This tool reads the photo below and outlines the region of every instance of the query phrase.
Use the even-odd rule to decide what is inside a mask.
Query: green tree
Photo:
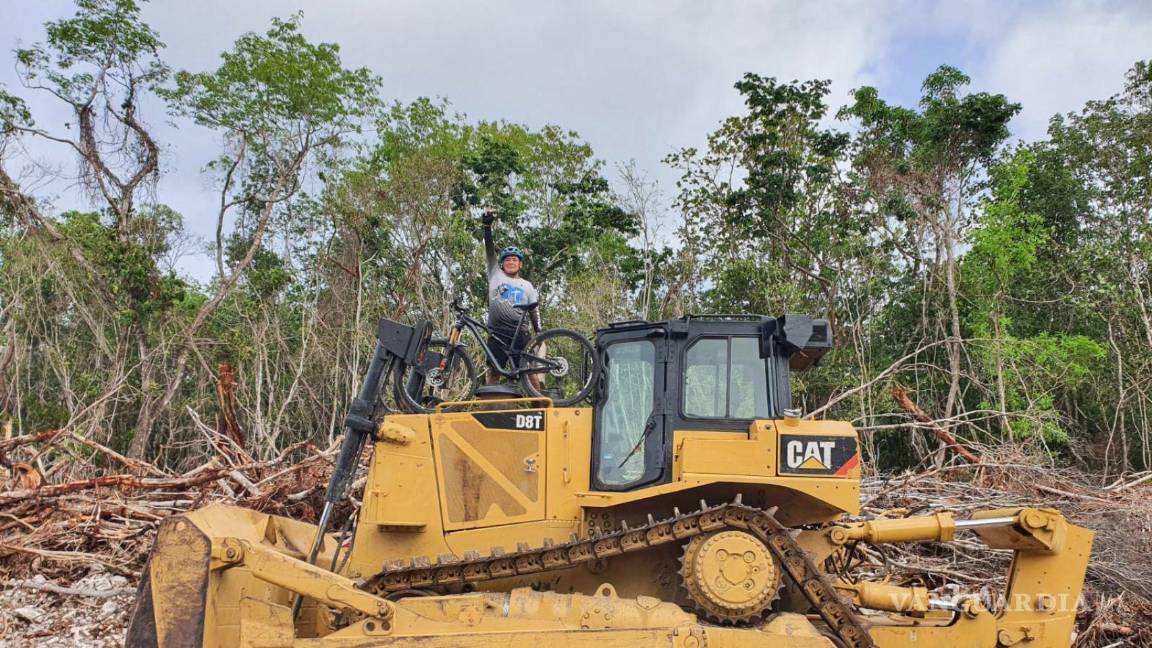
[[[985,401],[977,405],[978,410],[995,410],[1004,439],[1038,436],[1047,442],[1067,442],[1067,436],[1061,416],[1056,407],[1056,397],[1076,390],[1090,375],[1106,352],[1102,345],[1083,335],[1067,335],[1047,330],[1035,336],[1022,337],[1015,333],[1013,313],[1037,283],[1033,279],[1043,250],[1053,245],[1053,233],[1040,215],[1025,211],[1025,194],[1035,176],[1030,170],[1038,157],[1031,148],[1021,148],[990,168],[989,196],[981,203],[975,225],[968,235],[969,248],[961,263],[962,290],[965,300],[963,324],[969,335],[978,340],[971,351],[984,373],[991,374],[995,389],[995,406]]]
[[[494,206],[499,212],[498,235],[503,245],[519,245],[529,255],[524,273],[540,288],[553,319],[564,314],[568,285],[583,275],[615,267],[624,268],[629,289],[638,281],[639,260],[626,241],[637,232],[637,218],[619,208],[591,148],[574,134],[550,125],[538,130],[506,122],[469,122],[464,115],[450,114],[448,104],[419,99],[410,105],[394,105],[377,123],[378,138],[361,163],[345,176],[343,198],[355,200],[354,223],[370,213],[369,219],[357,226],[348,242],[364,252],[363,241],[372,240],[381,254],[370,261],[397,293],[391,297],[401,312],[436,313],[446,318],[445,305],[455,296],[469,296],[473,304],[483,304],[486,294],[478,215],[480,206]]]
[[[828,81],[781,83],[773,79],[749,73],[735,86],[745,99],[746,114],[726,119],[718,130],[710,135],[707,153],[685,148],[666,160],[682,172],[677,206],[690,215],[681,231],[689,252],[700,259],[701,279],[712,285],[702,294],[705,306],[758,312],[783,312],[789,309],[815,309],[829,315],[835,321],[840,312],[839,292],[851,264],[869,244],[870,224],[867,214],[851,213],[848,197],[851,184],[841,167],[850,142],[849,135],[821,127],[828,110],[825,101],[829,87]]]
[[[64,124],[64,132],[38,126],[20,99],[0,89],[0,123],[11,133],[41,138],[73,149],[80,162],[81,179],[87,190],[107,204],[121,238],[127,238],[139,190],[159,176],[159,147],[138,114],[143,96],[168,77],[169,70],[157,57],[163,45],[154,31],[140,20],[138,4],[133,0],[78,0],[76,16],[46,23],[46,42],[16,51],[17,72],[22,85],[29,91],[44,93],[67,105],[74,120]],[[14,185],[6,172],[0,183]]]
[[[160,148],[140,112],[146,98],[169,74],[159,55],[163,45],[154,31],[140,19],[139,5],[131,0],[79,0],[73,17],[45,23],[45,42],[15,50],[17,74],[24,93],[41,95],[61,104],[69,115],[63,124],[40,124],[22,99],[0,88],[0,139],[33,138],[64,147],[76,155],[80,185],[98,211],[53,217],[45,213],[46,204],[25,192],[12,169],[22,155],[0,156],[0,202],[13,228],[0,253],[5,273],[15,278],[32,273],[43,281],[10,283],[9,303],[20,305],[10,311],[8,350],[18,335],[47,340],[47,350],[56,331],[66,331],[92,344],[73,350],[82,372],[89,367],[102,367],[93,381],[63,379],[68,361],[47,355],[28,365],[31,372],[46,368],[41,378],[61,386],[76,404],[93,398],[91,420],[109,419],[114,424],[132,409],[110,407],[112,396],[127,388],[146,391],[156,367],[153,352],[163,328],[163,316],[183,298],[185,283],[159,265],[181,233],[180,215],[146,200],[160,174]],[[91,430],[106,439],[112,425]],[[49,425],[63,425],[68,419],[42,421]]]
[[[999,94],[962,92],[971,79],[953,67],[943,65],[924,80],[919,110],[889,105],[872,86],[855,90],[853,104],[841,110],[840,117],[857,121],[859,125],[854,164],[878,209],[893,225],[900,227],[899,246],[909,265],[910,282],[928,287],[921,300],[925,314],[938,310],[944,317],[921,326],[936,326],[947,340],[949,386],[942,414],[950,418],[960,405],[963,353],[963,342],[958,271],[959,247],[972,220],[974,203],[979,198],[988,167],[1009,133],[1008,123],[1021,107]],[[928,272],[928,282],[919,281],[921,272]],[[943,301],[942,308],[935,309],[937,298]]]
[[[1123,90],[1105,99],[1089,101],[1081,111],[1053,117],[1042,152],[1059,163],[1059,172],[1048,173],[1049,185],[1058,187],[1074,207],[1061,210],[1050,201],[1038,204],[1046,219],[1064,223],[1066,244],[1052,249],[1053,269],[1060,269],[1065,278],[1060,304],[1067,315],[1047,320],[1063,327],[1074,322],[1075,330],[1107,344],[1110,363],[1092,378],[1092,388],[1078,399],[1076,422],[1095,432],[1103,447],[1099,454],[1105,473],[1152,465],[1152,442],[1147,432],[1152,424],[1148,416],[1149,390],[1144,386],[1152,372],[1152,287],[1148,271],[1152,258],[1152,190],[1147,170],[1152,167],[1152,66],[1141,60],[1128,71]]]
[[[140,457],[148,446],[156,417],[169,406],[182,386],[187,364],[196,344],[196,335],[229,295],[261,251],[267,229],[277,213],[291,214],[286,207],[299,192],[307,165],[328,165],[378,102],[379,80],[366,69],[348,70],[343,67],[336,44],[312,44],[299,33],[300,14],[288,19],[273,19],[271,28],[263,35],[249,33],[239,37],[231,51],[221,54],[221,64],[214,72],[176,72],[173,86],[159,91],[171,103],[173,115],[190,118],[196,124],[222,132],[230,150],[208,167],[220,176],[220,199],[217,220],[216,260],[219,274],[213,296],[202,304],[185,329],[185,339],[176,352],[164,389],[146,395],[128,452]],[[241,239],[229,269],[224,267],[224,222],[235,208],[240,214],[236,228]]]

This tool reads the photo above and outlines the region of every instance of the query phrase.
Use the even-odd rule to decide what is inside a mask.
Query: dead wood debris
[[[169,472],[142,461],[127,458],[99,444],[62,429],[0,441],[0,464],[8,467],[7,479],[0,480],[0,575],[15,580],[36,574],[67,580],[95,565],[110,572],[135,577],[146,559],[154,530],[164,518],[217,500],[304,520],[312,520],[320,506],[335,450],[322,450],[308,442],[295,444],[271,459],[258,461],[243,455],[247,461],[238,464],[236,452],[217,457],[182,473]]]
[[[1017,456],[997,457],[985,452],[978,464],[959,463],[917,473],[865,479],[862,491],[862,517],[898,516],[953,511],[959,520],[978,510],[1027,506],[1057,508],[1075,523],[1096,531],[1081,609],[1076,648],[1152,645],[1152,563],[1146,559],[1152,552],[1152,505],[1148,482],[1132,488],[1105,490],[1077,471],[1030,464],[1030,459]],[[1003,589],[1012,553],[989,550],[972,535],[960,533],[954,542],[917,545],[886,545],[882,551],[864,550],[865,569],[892,576],[894,582],[923,584],[943,594],[960,591],[994,596]]]

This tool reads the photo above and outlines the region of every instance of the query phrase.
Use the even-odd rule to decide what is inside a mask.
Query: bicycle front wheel
[[[400,363],[396,366],[394,386],[395,399],[405,411],[412,413],[432,413],[440,403],[472,400],[478,385],[478,373],[472,360],[463,346],[457,345],[449,347],[444,339],[434,339],[429,344],[414,367]]]
[[[556,406],[570,406],[588,397],[593,388],[598,367],[598,358],[595,349],[589,340],[575,331],[567,329],[552,329],[543,332],[532,339],[520,356],[519,368],[521,385],[525,392],[534,396],[550,397]]]

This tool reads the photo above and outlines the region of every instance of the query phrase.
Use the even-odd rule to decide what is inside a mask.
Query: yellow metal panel
[[[151,589],[151,604],[154,611],[155,635],[160,645],[171,645],[182,639],[198,635],[201,627],[209,639],[219,623],[214,610],[209,578],[211,535],[185,519],[177,518],[168,521],[161,525],[153,554],[148,564],[149,572],[145,585]]]
[[[485,428],[471,413],[438,413],[431,416],[432,435],[444,529],[451,530],[500,525],[544,518],[544,481],[541,476],[547,430],[547,420],[543,431],[529,431]]]
[[[757,629],[706,627],[707,648],[830,648],[834,648],[834,644],[814,627],[804,615],[791,613],[780,613],[771,617],[767,623]]]
[[[253,597],[288,604],[288,591],[257,581],[246,568],[217,569],[211,556],[211,543],[222,537],[239,537],[294,557],[302,556],[301,548],[308,549],[317,527],[289,519],[270,516],[247,509],[219,504],[215,504],[168,520],[163,524],[150,562],[149,575],[158,638],[161,646],[185,645],[184,640],[195,636],[198,626],[203,623],[203,648],[222,648],[236,645],[243,613],[239,603],[244,596]],[[330,537],[316,563],[325,565],[331,558],[331,551],[335,544]],[[310,605],[301,616],[303,624],[312,618]],[[202,592],[207,597],[202,608],[198,599]]]
[[[544,538],[551,538],[558,543],[566,542],[570,534],[580,530],[579,520],[545,520],[499,526],[453,531],[446,534],[445,539],[450,550],[457,556],[463,556],[466,551],[475,550],[486,556],[492,547],[501,547],[508,551],[515,550],[517,543],[525,543],[534,548],[542,547]]]
[[[438,483],[430,436],[429,415],[389,415],[387,420],[397,425],[402,425],[415,431],[415,439],[408,444],[398,445],[387,441],[376,443],[365,491],[365,505],[356,531],[355,550],[345,574],[354,578],[378,573],[385,560],[407,560],[415,556],[435,556],[448,551],[443,535]]]
[[[591,408],[554,408],[546,410],[546,460],[541,467],[546,476],[546,514],[549,519],[562,520],[582,520],[582,503],[576,494],[589,490],[590,484],[592,428],[593,417]]]
[[[751,440],[746,432],[688,432],[676,431],[674,435],[674,480],[684,473],[705,473],[746,475],[752,477],[767,477],[775,474],[775,438],[771,434]]]
[[[854,427],[849,423],[844,421],[799,419],[772,421],[778,433],[810,435],[827,435],[858,436]]]
[[[240,607],[242,618],[242,627],[238,626],[236,632],[244,640],[237,639],[232,645],[255,646],[292,646],[295,639],[294,627],[289,606],[281,604],[275,604],[254,597],[242,598]]]
[[[869,633],[878,648],[992,648],[996,646],[996,623],[991,614],[984,612],[973,618],[961,615],[953,622],[929,619],[920,620],[894,615],[887,618],[882,617],[874,621]],[[1037,644],[1028,643],[1026,648],[1051,648],[1051,644]],[[1065,642],[1060,648],[1066,648],[1069,644]]]
[[[506,472],[489,461],[483,452],[454,433],[446,432],[437,439],[442,470],[442,500],[445,506],[445,525],[448,529],[466,527],[468,523],[481,522],[488,524],[498,523],[524,516],[533,502],[520,491],[521,483],[513,483]]]
[[[1093,531],[1068,523],[1057,513],[1050,521],[1051,526],[1059,527],[1061,539],[1060,546],[1051,551],[1023,549],[1015,553],[1009,576],[1005,605],[1000,620],[1002,630],[1024,637],[1031,635],[1036,639],[1027,646],[1048,647],[1068,646],[1075,624],[1076,610],[1082,588],[1094,536]]]
[[[415,457],[405,454],[389,452],[382,452],[377,455],[372,477],[366,485],[361,522],[382,527],[390,527],[397,530],[405,528],[415,531],[427,529],[429,513],[439,513],[435,508],[428,505],[434,501],[428,482],[432,482],[433,463],[431,457]]]
[[[649,598],[617,598],[611,585],[604,584],[594,596],[571,595],[516,589],[506,594],[474,594],[445,597],[413,597],[397,601],[395,618],[385,627],[375,620],[364,620],[320,639],[295,639],[283,629],[290,626],[290,608],[249,600],[245,602],[243,648],[359,648],[381,646],[436,648],[489,648],[496,645],[511,648],[531,648],[561,646],[568,648],[659,648],[744,648],[832,648],[832,642],[820,634],[801,614],[780,614],[759,628],[724,628],[701,625],[695,617],[672,604]]]
[[[806,437],[850,437],[856,440],[856,452],[842,465],[835,475],[830,475],[826,472],[813,471],[813,477],[822,476],[832,476],[840,479],[858,481],[861,475],[860,463],[861,459],[857,432],[851,424],[843,421],[811,420],[790,418],[783,420],[773,421],[776,429],[778,439],[784,435]],[[786,465],[780,465],[777,471],[782,474],[790,473]],[[786,443],[782,440],[777,442],[780,451],[788,450],[779,446]],[[822,465],[817,463],[815,468],[820,469]],[[810,445],[817,445],[815,439]]]

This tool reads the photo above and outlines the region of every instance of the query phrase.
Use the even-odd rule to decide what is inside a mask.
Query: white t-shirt
[[[488,328],[493,331],[506,334],[513,333],[521,319],[522,311],[515,309],[516,305],[534,304],[539,302],[539,294],[531,282],[519,276],[514,277],[506,274],[501,267],[499,256],[496,252],[490,229],[486,227],[484,231],[488,271]],[[539,326],[539,311],[533,311],[524,320],[522,331],[530,332],[533,320]]]

